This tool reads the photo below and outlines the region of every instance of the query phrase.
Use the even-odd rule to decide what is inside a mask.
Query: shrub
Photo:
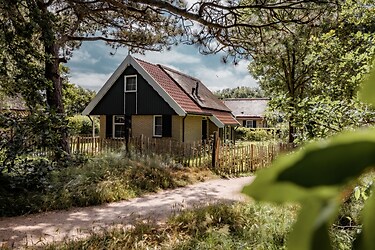
[[[254,129],[250,128],[241,127],[236,130],[236,138],[237,140],[254,141],[264,141],[273,139],[274,137],[272,134],[272,132],[268,132],[267,130],[258,129]]]
[[[76,206],[89,206],[132,198],[147,192],[152,192],[164,189],[190,184],[203,174],[195,176],[193,170],[174,166],[173,162],[163,161],[158,157],[143,157],[136,155],[129,158],[121,154],[112,154],[91,159],[79,159],[75,161],[70,161],[71,165],[65,168],[56,168],[49,165],[49,161],[41,158],[31,162],[27,161],[19,163],[18,171],[7,174],[0,175],[0,216],[12,216],[51,210],[64,209]]]
[[[88,116],[76,115],[75,116],[69,117],[68,120],[68,126],[70,135],[85,135],[92,134],[92,123]],[[100,124],[98,120],[99,119],[94,118],[93,119],[95,126],[95,134],[99,133],[99,128]]]

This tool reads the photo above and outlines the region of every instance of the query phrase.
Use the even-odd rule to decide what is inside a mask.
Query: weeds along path
[[[242,177],[240,178],[212,180],[184,187],[148,195],[130,200],[89,207],[77,208],[69,210],[49,212],[24,216],[4,218],[0,218],[0,246],[5,245],[9,247],[21,248],[25,246],[42,246],[48,243],[62,241],[68,239],[75,239],[88,237],[91,233],[117,226],[125,226],[129,227],[137,221],[142,220],[151,220],[162,223],[167,218],[173,214],[186,208],[218,202],[224,202],[237,201],[247,199],[240,192],[243,186],[251,182],[254,177]]]

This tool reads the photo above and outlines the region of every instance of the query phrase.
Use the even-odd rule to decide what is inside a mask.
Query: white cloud
[[[225,88],[231,88],[239,86],[257,86],[256,81],[252,78],[247,69],[248,61],[242,60],[235,66],[230,63],[224,64],[220,62],[220,55],[215,55],[205,56],[199,53],[195,46],[185,46],[181,45],[176,47],[173,47],[171,51],[157,52],[146,52],[145,55],[137,54],[133,56],[152,63],[165,65],[187,74],[191,75],[199,79],[210,89],[214,91]],[[122,61],[127,55],[126,49],[119,49],[114,56],[110,56],[108,48],[103,44],[98,43],[91,47],[84,46],[79,50],[75,51],[70,65],[71,73],[71,82],[75,83],[83,87],[95,90],[99,90]]]
[[[257,86],[257,82],[253,79],[249,73],[243,71],[243,67],[236,66],[232,65],[226,65],[216,69],[212,68],[204,67],[197,68],[193,70],[196,77],[200,79],[210,90],[214,91],[226,88],[233,88],[239,86],[248,86],[253,87]]]
[[[76,72],[71,74],[70,81],[71,82],[80,86],[84,87],[84,88],[93,90],[98,91],[104,84],[109,78],[111,74],[106,74],[87,72]]]
[[[99,58],[95,58],[86,50],[76,50],[78,51],[74,51],[73,57],[69,60],[72,62],[83,62],[87,64],[97,64],[95,63],[99,62]]]

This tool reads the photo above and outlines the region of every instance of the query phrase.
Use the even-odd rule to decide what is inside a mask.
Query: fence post
[[[218,157],[218,141],[219,139],[217,131],[215,131],[214,134],[213,138],[212,155],[212,166],[215,170],[216,166]]]

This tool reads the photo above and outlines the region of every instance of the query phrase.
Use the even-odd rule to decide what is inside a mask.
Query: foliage
[[[234,98],[260,98],[265,97],[265,94],[263,90],[258,87],[253,87],[239,86],[241,87],[232,88],[228,88],[220,90],[214,92],[215,95],[221,99]]]
[[[157,157],[147,157],[135,156],[127,158],[120,154],[112,154],[101,158],[87,159],[78,156],[74,157],[74,161],[70,161],[71,166],[64,168],[50,168],[50,162],[43,158],[35,158],[31,161],[25,160],[17,164],[18,168],[10,173],[3,173],[0,177],[0,216],[12,216],[73,207],[94,205],[132,198],[148,192],[153,192],[163,189],[179,187],[201,180],[203,176],[210,177],[211,171],[175,167],[172,162],[162,161]],[[42,164],[47,166],[38,166]]]
[[[248,49],[254,60],[250,63],[249,68],[254,77],[259,80],[260,85],[271,99],[269,104],[272,110],[278,111],[289,124],[289,143],[297,137],[301,140],[319,137],[324,137],[349,127],[367,124],[369,112],[368,107],[358,102],[355,94],[362,78],[368,72],[372,56],[375,51],[373,45],[374,38],[373,25],[373,15],[364,20],[358,19],[357,14],[365,15],[372,11],[363,3],[347,1],[340,4],[341,11],[333,15],[331,10],[325,12],[312,23],[305,25],[292,25],[285,29],[281,26],[279,31],[271,30],[265,30],[259,38],[249,45]]]
[[[272,135],[272,131],[269,131],[261,129],[255,129],[249,128],[241,127],[236,129],[236,138],[237,140],[254,141],[265,141],[269,140],[274,139],[274,136]]]
[[[63,98],[65,110],[68,116],[72,116],[77,114],[81,114],[82,112],[85,108],[95,96],[95,91],[88,90],[70,83],[66,82],[63,85]]]
[[[61,155],[59,163],[56,161],[52,164],[62,166],[64,163],[64,153],[57,144],[60,134],[55,133],[56,130],[62,130],[66,128],[66,123],[64,119],[58,115],[47,115],[44,111],[39,111],[41,112],[29,113],[26,115],[10,112],[4,112],[0,113],[0,126],[2,129],[0,132],[0,144],[1,158],[0,175],[3,174],[3,171],[11,172],[16,169],[18,164],[23,164],[22,162],[31,160],[34,154],[40,154],[40,149],[47,148],[52,149]],[[44,165],[40,165],[42,168]]]
[[[80,115],[76,115],[68,118],[68,122],[69,134],[72,135],[91,135],[92,133],[92,123],[89,117]],[[95,134],[99,134],[99,128],[100,124],[99,120],[94,117],[93,116],[93,120],[95,128]]]
[[[150,221],[136,224],[134,228],[129,230],[124,229],[108,231],[103,235],[99,234],[92,236],[86,240],[74,241],[63,244],[50,246],[46,249],[229,249],[281,249],[285,248],[285,244],[286,236],[290,229],[290,225],[294,221],[296,208],[295,206],[285,206],[281,208],[268,204],[264,204],[260,205],[252,203],[246,204],[230,204],[220,203],[214,205],[183,211],[178,215],[169,218],[165,225],[157,225]]]
[[[289,240],[289,249],[332,249],[328,231],[332,221],[337,215],[338,207],[342,201],[343,190],[363,173],[367,171],[372,171],[375,164],[375,128],[369,128],[357,131],[343,133],[325,141],[313,143],[295,153],[278,159],[272,167],[260,173],[252,184],[244,188],[243,192],[259,200],[265,200],[279,202],[285,202],[296,201],[301,203],[302,208]],[[358,249],[375,249],[375,243],[372,237],[375,228],[375,219],[374,215],[375,203],[374,186],[372,186],[372,193],[365,202],[361,217],[362,226],[359,230],[360,234],[355,236],[356,239],[351,247]],[[372,91],[374,82],[375,68],[373,68],[370,76],[364,84],[363,91]],[[371,104],[375,105],[373,98],[368,98]],[[353,191],[356,197],[365,196],[356,194],[359,191]],[[370,95],[366,92],[365,96],[374,95],[373,91]]]

